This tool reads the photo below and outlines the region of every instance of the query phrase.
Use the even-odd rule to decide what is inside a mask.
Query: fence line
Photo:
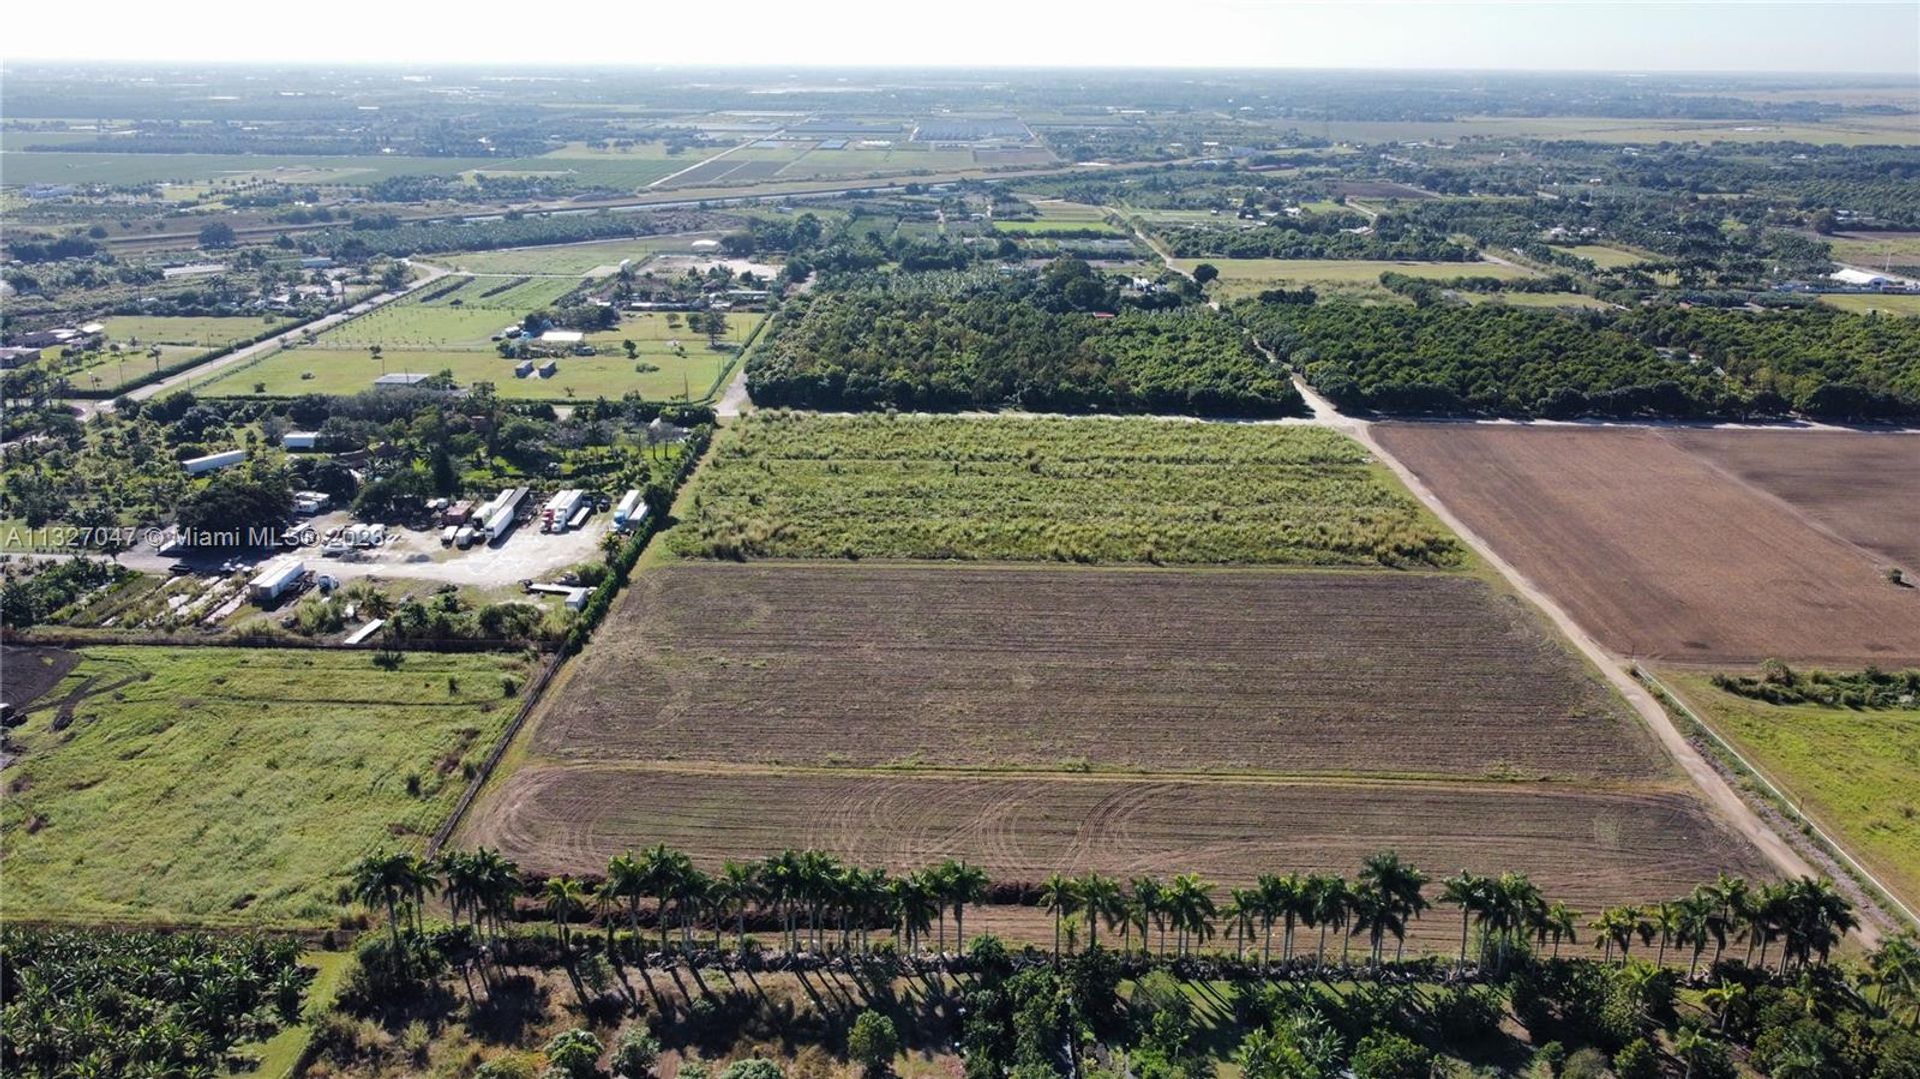
[[[543,695],[546,688],[565,660],[568,653],[564,650],[554,653],[539,675],[525,688],[520,708],[512,718],[446,818],[435,832],[427,846],[426,857],[430,859],[438,855],[472,804]]]
[[[17,629],[0,626],[0,642],[11,646],[77,648],[104,646],[249,648],[384,652],[437,652],[460,653],[483,652],[551,651],[559,646],[554,641],[481,638],[385,638],[352,644],[307,638],[248,634],[225,636],[212,634],[185,636],[47,631],[36,628]]]
[[[1709,737],[1719,749],[1734,760],[1760,783],[1780,804],[1788,815],[1813,832],[1829,851],[1878,891],[1881,897],[1914,925],[1920,925],[1920,917],[1899,898],[1897,894],[1852,856],[1843,845],[1796,805],[1792,798],[1709,724],[1704,721],[1689,705],[1648,670],[1635,663],[1633,672]]]

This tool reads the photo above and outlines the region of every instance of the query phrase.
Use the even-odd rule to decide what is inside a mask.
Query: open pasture
[[[1583,244],[1559,248],[1567,253],[1590,261],[1603,270],[1632,266],[1648,261],[1651,256],[1624,248],[1602,244]]]
[[[153,345],[194,346],[205,348],[219,347],[237,341],[250,339],[283,323],[282,319],[252,317],[110,316],[104,322],[108,342],[128,347],[142,348]]]
[[[1853,853],[1911,904],[1920,903],[1920,781],[1920,708],[1859,709],[1812,704],[1778,705],[1726,692],[1700,672],[1677,672],[1669,681],[1693,708],[1793,799],[1796,805],[1842,839]]]
[[[1820,295],[1820,302],[1837,309],[1857,314],[1879,313],[1899,317],[1920,317],[1920,294],[1831,293]]]
[[[1143,419],[980,418],[910,415],[831,416],[770,412],[750,416],[723,434],[667,541],[672,552],[691,557],[858,558],[1457,567],[1464,562],[1464,549],[1353,442],[1332,431],[1305,425],[1231,425]]]
[[[446,815],[465,781],[462,768],[480,760],[520,700],[505,687],[526,682],[525,662],[516,657],[411,653],[392,671],[377,667],[372,653],[266,649],[90,647],[13,732],[21,758],[6,771],[7,794],[0,815],[7,856],[0,868],[10,918],[114,923],[311,925],[331,922],[338,908],[334,897],[352,861],[379,848],[418,847]]]
[[[1502,292],[1498,293],[1459,293],[1460,297],[1470,303],[1499,303],[1514,307],[1561,309],[1606,310],[1611,306],[1603,301],[1583,294],[1567,292],[1533,293],[1524,292]]]
[[[1468,575],[949,567],[751,566],[681,563],[645,573],[618,610],[616,625],[584,657],[538,727],[532,745],[544,757],[575,762],[665,760],[694,765],[829,765],[1201,773],[1356,774],[1512,779],[1646,779],[1668,774],[1655,745],[1523,607]]]
[[[490,251],[449,253],[427,257],[426,261],[447,265],[464,272],[479,274],[533,274],[589,276],[602,269],[612,273],[624,259],[637,264],[654,255],[665,252],[692,252],[694,240],[719,238],[715,232],[651,236],[573,244],[502,249]]]
[[[1771,874],[1754,850],[1712,819],[1691,794],[1681,791],[1605,791],[1558,787],[1404,783],[1223,781],[1156,779],[741,772],[729,775],[640,767],[532,768],[517,772],[481,801],[462,829],[461,843],[495,846],[536,872],[602,872],[611,855],[658,841],[686,851],[710,870],[726,859],[751,860],[789,847],[822,849],[858,863],[908,871],[954,856],[979,865],[1000,882],[1038,882],[1052,873],[1169,874],[1194,871],[1224,886],[1248,884],[1261,872],[1351,872],[1367,856],[1387,847],[1439,876],[1459,870],[1527,872],[1548,893],[1590,913],[1614,903],[1668,898],[1724,871],[1765,878]],[[1458,919],[1442,910],[1428,917],[1457,931]]]
[[[613,400],[635,390],[648,399],[663,400],[687,394],[698,401],[712,390],[761,316],[740,314],[731,319],[721,349],[710,348],[705,336],[671,325],[664,313],[625,314],[619,328],[588,335],[596,355],[557,357],[555,375],[515,377],[516,361],[499,356],[489,337],[535,308],[452,308],[408,302],[384,308],[318,336],[313,343],[277,352],[256,363],[233,369],[196,391],[208,396],[350,394],[365,391],[382,372],[450,373],[460,387],[489,380],[504,399],[589,400],[603,396]],[[553,280],[537,279],[516,291],[543,285],[551,292]],[[382,346],[382,359],[375,361],[367,349],[376,343]],[[630,359],[622,346],[625,340],[633,340],[637,354]]]
[[[1920,232],[1876,231],[1841,233],[1817,238],[1830,244],[1835,259],[1863,267],[1878,268],[1886,264],[1897,266],[1920,266]]]
[[[1210,288],[1211,294],[1228,301],[1275,288],[1309,285],[1323,291],[1380,290],[1379,277],[1386,271],[1424,278],[1443,279],[1462,276],[1491,277],[1512,281],[1534,275],[1523,267],[1487,262],[1411,262],[1380,260],[1343,260],[1233,259],[1207,258],[1203,259],[1173,259],[1170,264],[1189,274],[1201,263],[1209,263],[1219,271],[1219,278]]]
[[[1911,468],[1878,477],[1851,455],[1877,445],[1898,456],[1905,442],[1862,442],[1888,436],[1811,431],[1777,433],[1775,446],[1739,443],[1755,432],[1672,431],[1592,427],[1393,423],[1375,426],[1376,437],[1472,528],[1605,644],[1622,655],[1684,663],[1754,663],[1772,656],[1810,663],[1895,665],[1920,661],[1920,590],[1896,587],[1883,578],[1887,557],[1860,544],[1894,536],[1911,511],[1885,507],[1920,503]],[[1762,484],[1744,481],[1693,448],[1707,442],[1756,473],[1765,459],[1784,472]],[[1802,473],[1807,461],[1825,461],[1826,475],[1848,477],[1843,488],[1827,491],[1818,467]],[[1805,508],[1782,500],[1781,490],[1808,501]]]

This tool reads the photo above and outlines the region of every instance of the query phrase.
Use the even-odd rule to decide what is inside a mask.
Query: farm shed
[[[247,585],[248,599],[258,604],[265,604],[278,598],[297,583],[306,572],[304,563],[297,559],[287,558],[270,563]]]
[[[374,380],[373,385],[377,388],[409,387],[419,385],[431,377],[425,373],[403,372],[396,372],[379,376]]]
[[[287,432],[282,438],[282,448],[289,450],[314,450],[318,447],[319,434],[315,432]]]
[[[247,455],[244,450],[235,449],[184,460],[182,464],[189,475],[199,475],[243,463]]]

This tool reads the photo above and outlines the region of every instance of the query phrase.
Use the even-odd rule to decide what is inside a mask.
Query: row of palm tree
[[[611,937],[621,921],[639,939],[643,908],[649,907],[662,951],[674,935],[691,950],[697,929],[709,926],[716,951],[729,927],[744,946],[750,917],[777,923],[785,951],[870,952],[874,927],[888,927],[909,952],[948,951],[947,918],[953,916],[955,949],[965,941],[965,911],[987,898],[988,874],[958,859],[901,875],[852,865],[822,851],[790,849],[756,862],[727,862],[714,874],[700,870],[686,853],[663,845],[613,856],[598,886],[568,875],[549,877],[535,895],[563,943],[572,942],[572,923],[592,912]],[[1370,856],[1352,879],[1333,874],[1262,874],[1249,886],[1231,889],[1221,906],[1216,885],[1191,872],[1170,878],[1050,875],[1035,896],[1053,918],[1055,956],[1073,952],[1083,926],[1088,948],[1099,947],[1101,932],[1118,933],[1121,953],[1187,956],[1225,932],[1243,962],[1254,948],[1262,965],[1272,965],[1277,940],[1281,963],[1295,962],[1298,931],[1315,932],[1314,967],[1325,967],[1330,933],[1341,936],[1341,964],[1348,964],[1355,939],[1365,939],[1371,964],[1382,965],[1389,937],[1399,961],[1410,926],[1434,905],[1427,895],[1428,875],[1389,851]],[[1693,977],[1709,944],[1716,964],[1730,941],[1745,940],[1749,966],[1782,941],[1780,972],[1827,960],[1834,944],[1857,924],[1851,905],[1830,881],[1805,878],[1760,886],[1726,874],[1673,902],[1608,908],[1588,924],[1605,959],[1625,962],[1634,943],[1657,947],[1656,965],[1665,965],[1668,948],[1690,949],[1689,976]],[[397,951],[403,922],[418,928],[425,898],[438,891],[457,925],[464,917],[483,938],[498,939],[524,890],[519,868],[495,850],[450,851],[430,862],[408,853],[371,855],[353,870],[353,893],[371,909],[384,909]],[[1522,873],[1482,876],[1464,871],[1441,881],[1437,901],[1460,910],[1459,968],[1466,968],[1473,930],[1479,929],[1479,963],[1500,970],[1528,942],[1558,957],[1563,943],[1578,943],[1579,915],[1565,903],[1550,900]]]
[[[1636,938],[1644,946],[1657,946],[1655,965],[1664,965],[1669,947],[1690,950],[1689,977],[1693,976],[1708,945],[1714,947],[1710,966],[1717,964],[1730,942],[1745,941],[1745,963],[1753,965],[1757,946],[1759,966],[1766,966],[1768,949],[1777,941],[1783,944],[1779,962],[1781,974],[1806,966],[1816,958],[1824,964],[1840,939],[1858,924],[1851,904],[1830,881],[1805,878],[1755,886],[1741,878],[1722,874],[1715,882],[1698,886],[1686,896],[1664,903],[1616,906],[1603,911],[1590,923],[1608,960],[1617,952],[1624,964]]]

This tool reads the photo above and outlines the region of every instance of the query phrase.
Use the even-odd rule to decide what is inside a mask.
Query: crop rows
[[[1294,426],[1212,425],[1145,420],[965,419],[946,417],[834,417],[764,414],[748,420],[717,446],[701,487],[668,540],[674,552],[695,557],[989,559],[1106,562],[1455,567],[1465,557],[1458,543],[1379,473],[1356,444],[1326,429]]]

